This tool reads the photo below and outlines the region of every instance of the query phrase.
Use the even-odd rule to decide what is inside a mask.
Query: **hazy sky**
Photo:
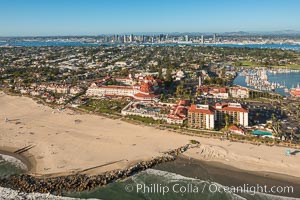
[[[65,35],[96,35],[104,33],[145,32],[217,32],[240,31],[264,31],[285,30],[289,29],[294,30],[300,30],[300,0],[194,0],[0,0],[0,36]]]

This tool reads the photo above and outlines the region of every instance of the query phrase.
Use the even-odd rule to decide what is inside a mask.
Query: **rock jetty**
[[[117,180],[126,178],[146,169],[151,168],[158,164],[165,162],[174,161],[178,155],[182,153],[195,146],[196,145],[188,144],[181,147],[164,153],[164,155],[153,159],[148,161],[143,161],[136,164],[126,169],[120,170],[115,170],[111,171],[98,175],[91,176],[84,174],[78,174],[48,178],[37,177],[26,174],[18,175],[13,175],[8,178],[0,179],[0,186],[17,190],[20,192],[29,193],[37,192],[40,193],[48,193],[56,195],[61,195],[68,192],[79,192],[87,190],[91,190],[96,188],[107,184]]]

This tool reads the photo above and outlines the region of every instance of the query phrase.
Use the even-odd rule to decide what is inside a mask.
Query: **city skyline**
[[[299,23],[300,15],[297,9],[300,5],[300,2],[295,0],[282,1],[276,0],[271,1],[267,0],[259,1],[255,0],[242,2],[235,0],[228,2],[217,0],[213,2],[201,2],[190,0],[184,2],[174,1],[163,1],[139,2],[134,0],[128,1],[123,1],[103,2],[91,0],[87,1],[38,1],[34,0],[24,1],[17,0],[7,1],[4,0],[1,5],[0,22],[1,29],[0,36],[48,36],[81,35],[120,34],[129,33],[148,33],[163,32],[167,33],[178,32],[182,33],[187,32],[215,33],[244,31],[249,32],[268,32],[286,30],[292,30],[299,31],[300,27]]]

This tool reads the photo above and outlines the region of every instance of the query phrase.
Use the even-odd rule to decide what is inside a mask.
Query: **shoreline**
[[[128,178],[149,168],[161,170],[182,175],[188,177],[215,182],[224,186],[240,186],[243,184],[248,184],[249,186],[258,184],[262,186],[267,185],[268,187],[275,186],[293,186],[293,193],[273,194],[274,195],[289,197],[300,197],[300,177],[290,176],[290,175],[261,171],[249,171],[238,168],[216,161],[206,161],[192,158],[183,154],[190,149],[197,148],[197,145],[187,145],[165,153],[165,156],[159,157],[151,160],[138,162],[138,163],[122,170],[113,170],[101,174],[88,176],[90,175],[82,173],[76,174],[69,174],[61,176],[50,177],[46,176],[37,177],[33,175],[21,175],[13,176],[12,179],[8,178],[8,180],[0,179],[0,186],[6,188],[16,190],[27,193],[50,193],[56,195],[61,195],[65,193],[73,192],[90,191],[111,183]],[[4,151],[6,155],[15,156],[17,155],[15,153],[0,150],[1,155]],[[71,178],[71,183],[75,183],[76,187],[66,187],[66,185],[70,186],[68,181],[64,181],[65,179],[70,180]],[[90,184],[91,180],[95,184]],[[50,189],[57,188],[54,190]]]
[[[208,166],[218,167],[218,168],[250,174],[266,177],[272,177],[276,179],[281,179],[287,181],[291,181],[295,183],[300,183],[300,177],[286,174],[282,173],[278,173],[269,171],[264,171],[246,170],[241,168],[235,167],[227,163],[221,161],[200,159],[193,157],[188,156],[189,149],[194,148],[199,148],[200,144],[198,145],[188,144],[184,146],[164,153],[164,154],[169,155],[173,154],[177,151],[175,159],[170,161],[180,160],[181,163],[182,159],[188,163],[191,161],[201,163],[203,163]],[[88,169],[84,169],[80,172],[65,172],[54,174],[44,174],[38,175],[31,172],[36,164],[36,160],[35,160],[33,155],[32,155],[27,152],[23,153],[23,155],[19,154],[13,152],[13,148],[7,147],[0,147],[0,155],[7,155],[15,158],[19,160],[24,164],[25,164],[28,170],[24,174],[32,176],[38,178],[54,178],[63,176],[74,175],[88,175],[93,176],[94,174],[82,173],[87,172],[94,169],[103,166],[96,166]],[[126,168],[127,169],[132,168],[130,167],[139,163],[147,162],[150,160],[140,160],[139,162],[133,163]],[[190,146],[182,152],[178,150],[184,148]],[[103,175],[101,174],[95,174],[95,175]],[[119,169],[123,171],[125,169]],[[153,167],[156,168],[156,166]],[[107,163],[110,164],[112,163]]]
[[[207,160],[199,159],[192,157],[189,156],[185,154],[184,150],[181,155],[177,154],[176,156],[177,156],[175,160],[184,160],[187,162],[192,160],[197,162],[200,163],[204,163],[209,166],[219,167],[219,168],[246,173],[251,174],[255,174],[261,176],[269,176],[269,173],[270,174],[277,179],[289,180],[294,182],[296,183],[300,182],[300,177],[290,175],[282,173],[279,173],[267,171],[255,171],[247,170],[235,167],[231,165],[225,163],[221,161]],[[90,170],[94,170],[92,168],[102,167],[103,166],[98,166],[87,169],[83,169],[82,172],[77,173],[75,172],[65,172],[56,175],[54,174],[36,175],[35,173],[31,173],[31,170],[35,168],[34,167],[36,163],[36,159],[33,159],[33,155],[31,155],[27,153],[22,153],[28,155],[21,155],[13,152],[12,148],[8,147],[2,148],[4,147],[0,147],[0,155],[7,155],[15,158],[19,160],[24,164],[25,164],[28,170],[24,173],[31,176],[35,176],[38,178],[42,177],[45,178],[53,178],[61,176],[65,176],[77,174],[90,175],[89,173],[82,173]],[[138,163],[143,162],[147,162],[147,160],[141,160],[137,162]],[[165,154],[171,154],[170,152],[177,151],[173,150],[169,152],[165,152],[167,153]],[[194,146],[190,148],[198,148]],[[177,150],[182,148],[184,147],[179,147]],[[185,151],[189,151],[190,147]],[[193,146],[192,144],[188,144],[188,145]],[[136,163],[133,163],[134,166]]]
[[[67,108],[62,112],[37,103],[32,99],[27,97],[11,96],[0,92],[0,117],[12,119],[8,122],[0,121],[0,130],[3,134],[0,140],[0,145],[6,150],[14,151],[29,145],[36,145],[32,149],[21,154],[33,163],[29,174],[37,178],[53,178],[61,176],[73,176],[77,174],[83,176],[80,172],[84,172],[85,176],[99,175],[107,172],[129,168],[138,163],[162,156],[164,153],[182,146],[193,140],[200,141],[201,147],[190,149],[182,154],[198,160],[219,162],[247,171],[268,171],[272,173],[285,173],[281,176],[292,175],[300,178],[300,172],[297,168],[300,164],[299,154],[288,157],[284,154],[287,147],[258,145],[228,141],[221,141],[220,139],[175,133],[171,130],[162,130],[144,125],[137,125],[125,122],[120,119],[111,119],[96,115],[76,112]],[[80,123],[73,122],[80,119]],[[14,112],[17,108],[19,112]]]
[[[249,171],[233,167],[220,162],[212,161],[206,161],[190,158],[184,155],[180,155],[177,159],[172,162],[159,164],[152,169],[162,170],[192,178],[195,178],[203,180],[207,180],[212,182],[216,182],[224,186],[243,186],[243,184],[247,184],[250,186],[259,184],[261,186],[265,185],[269,188],[273,186],[293,186],[293,193],[277,194],[272,194],[275,195],[290,197],[300,197],[300,177],[296,177],[288,175],[269,172],[259,171]]]
[[[23,152],[22,154],[14,153],[17,149],[14,148],[1,146],[0,149],[0,155],[7,155],[17,159],[21,161],[27,168],[28,169],[24,172],[26,173],[30,173],[35,170],[36,163],[36,159],[35,161],[34,156],[27,152]]]

